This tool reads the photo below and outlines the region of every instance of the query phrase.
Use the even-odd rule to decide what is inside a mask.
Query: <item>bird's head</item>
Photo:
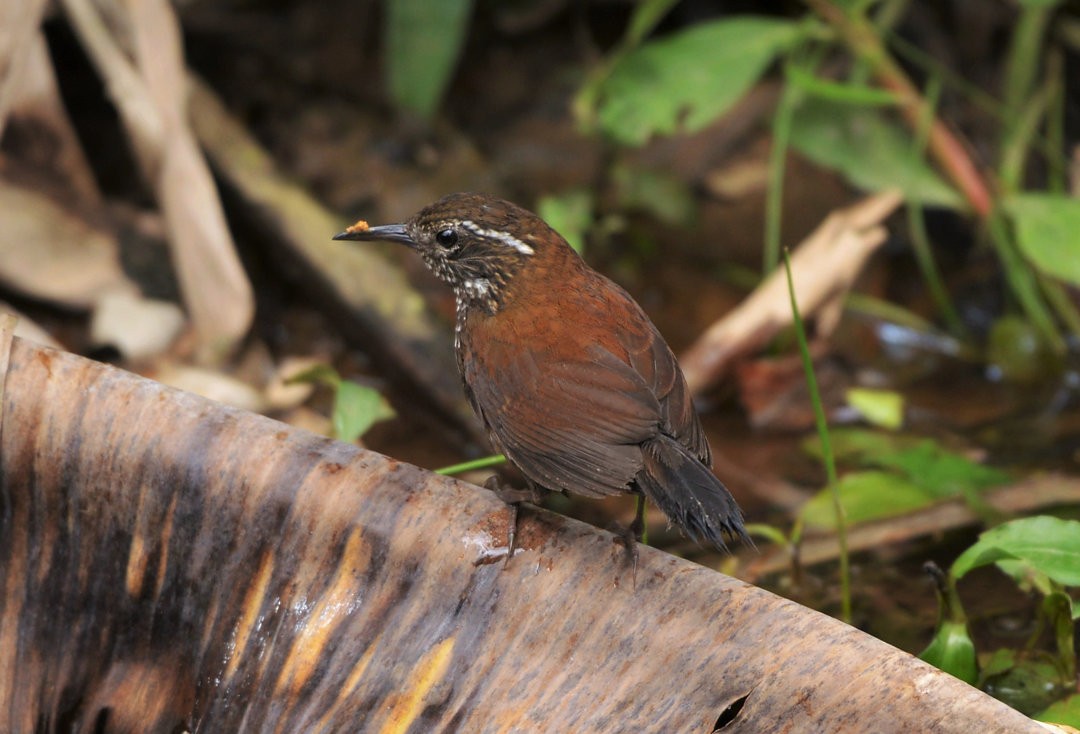
[[[404,244],[417,251],[434,274],[453,288],[460,305],[468,307],[478,306],[491,313],[497,312],[506,299],[511,281],[519,272],[545,253],[563,247],[569,249],[564,240],[536,215],[510,202],[484,194],[456,193],[447,196],[426,207],[402,224],[370,226],[362,222],[334,236],[334,240],[389,240]]]

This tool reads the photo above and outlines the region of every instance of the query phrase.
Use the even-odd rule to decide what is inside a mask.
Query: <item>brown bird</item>
[[[677,360],[652,322],[626,291],[585,264],[564,239],[536,215],[507,201],[481,194],[455,193],[431,204],[404,223],[371,227],[361,221],[333,238],[337,240],[393,240],[415,249],[435,275],[452,287],[456,297],[455,349],[468,400],[488,431],[492,443],[519,469],[534,490],[568,491],[592,498],[633,493],[648,497],[692,538],[725,549],[725,535],[748,540],[739,506],[711,469],[710,449]],[[643,504],[639,498],[638,516],[631,530],[640,538]]]

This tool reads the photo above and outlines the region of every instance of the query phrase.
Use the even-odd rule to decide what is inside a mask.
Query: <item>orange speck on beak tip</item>
[[[355,222],[355,223],[346,228],[345,232],[350,233],[363,232],[369,230],[370,226],[367,221],[362,219]]]

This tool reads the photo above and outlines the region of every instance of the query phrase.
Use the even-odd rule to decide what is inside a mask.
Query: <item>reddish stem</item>
[[[830,25],[838,31],[850,47],[870,64],[876,78],[883,87],[895,93],[900,101],[902,112],[909,125],[916,131],[929,119],[928,147],[932,157],[980,218],[986,219],[993,209],[993,198],[989,185],[968,153],[968,149],[946,123],[935,115],[927,102],[900,67],[888,53],[874,27],[863,16],[850,16],[828,0],[806,0],[807,4]]]

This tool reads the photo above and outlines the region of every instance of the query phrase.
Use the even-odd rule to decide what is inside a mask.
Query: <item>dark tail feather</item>
[[[643,470],[636,477],[637,485],[666,515],[697,542],[707,541],[721,550],[727,551],[725,535],[753,545],[744,527],[742,512],[732,495],[708,467],[692,455],[678,442],[665,435],[643,446],[645,462]]]

